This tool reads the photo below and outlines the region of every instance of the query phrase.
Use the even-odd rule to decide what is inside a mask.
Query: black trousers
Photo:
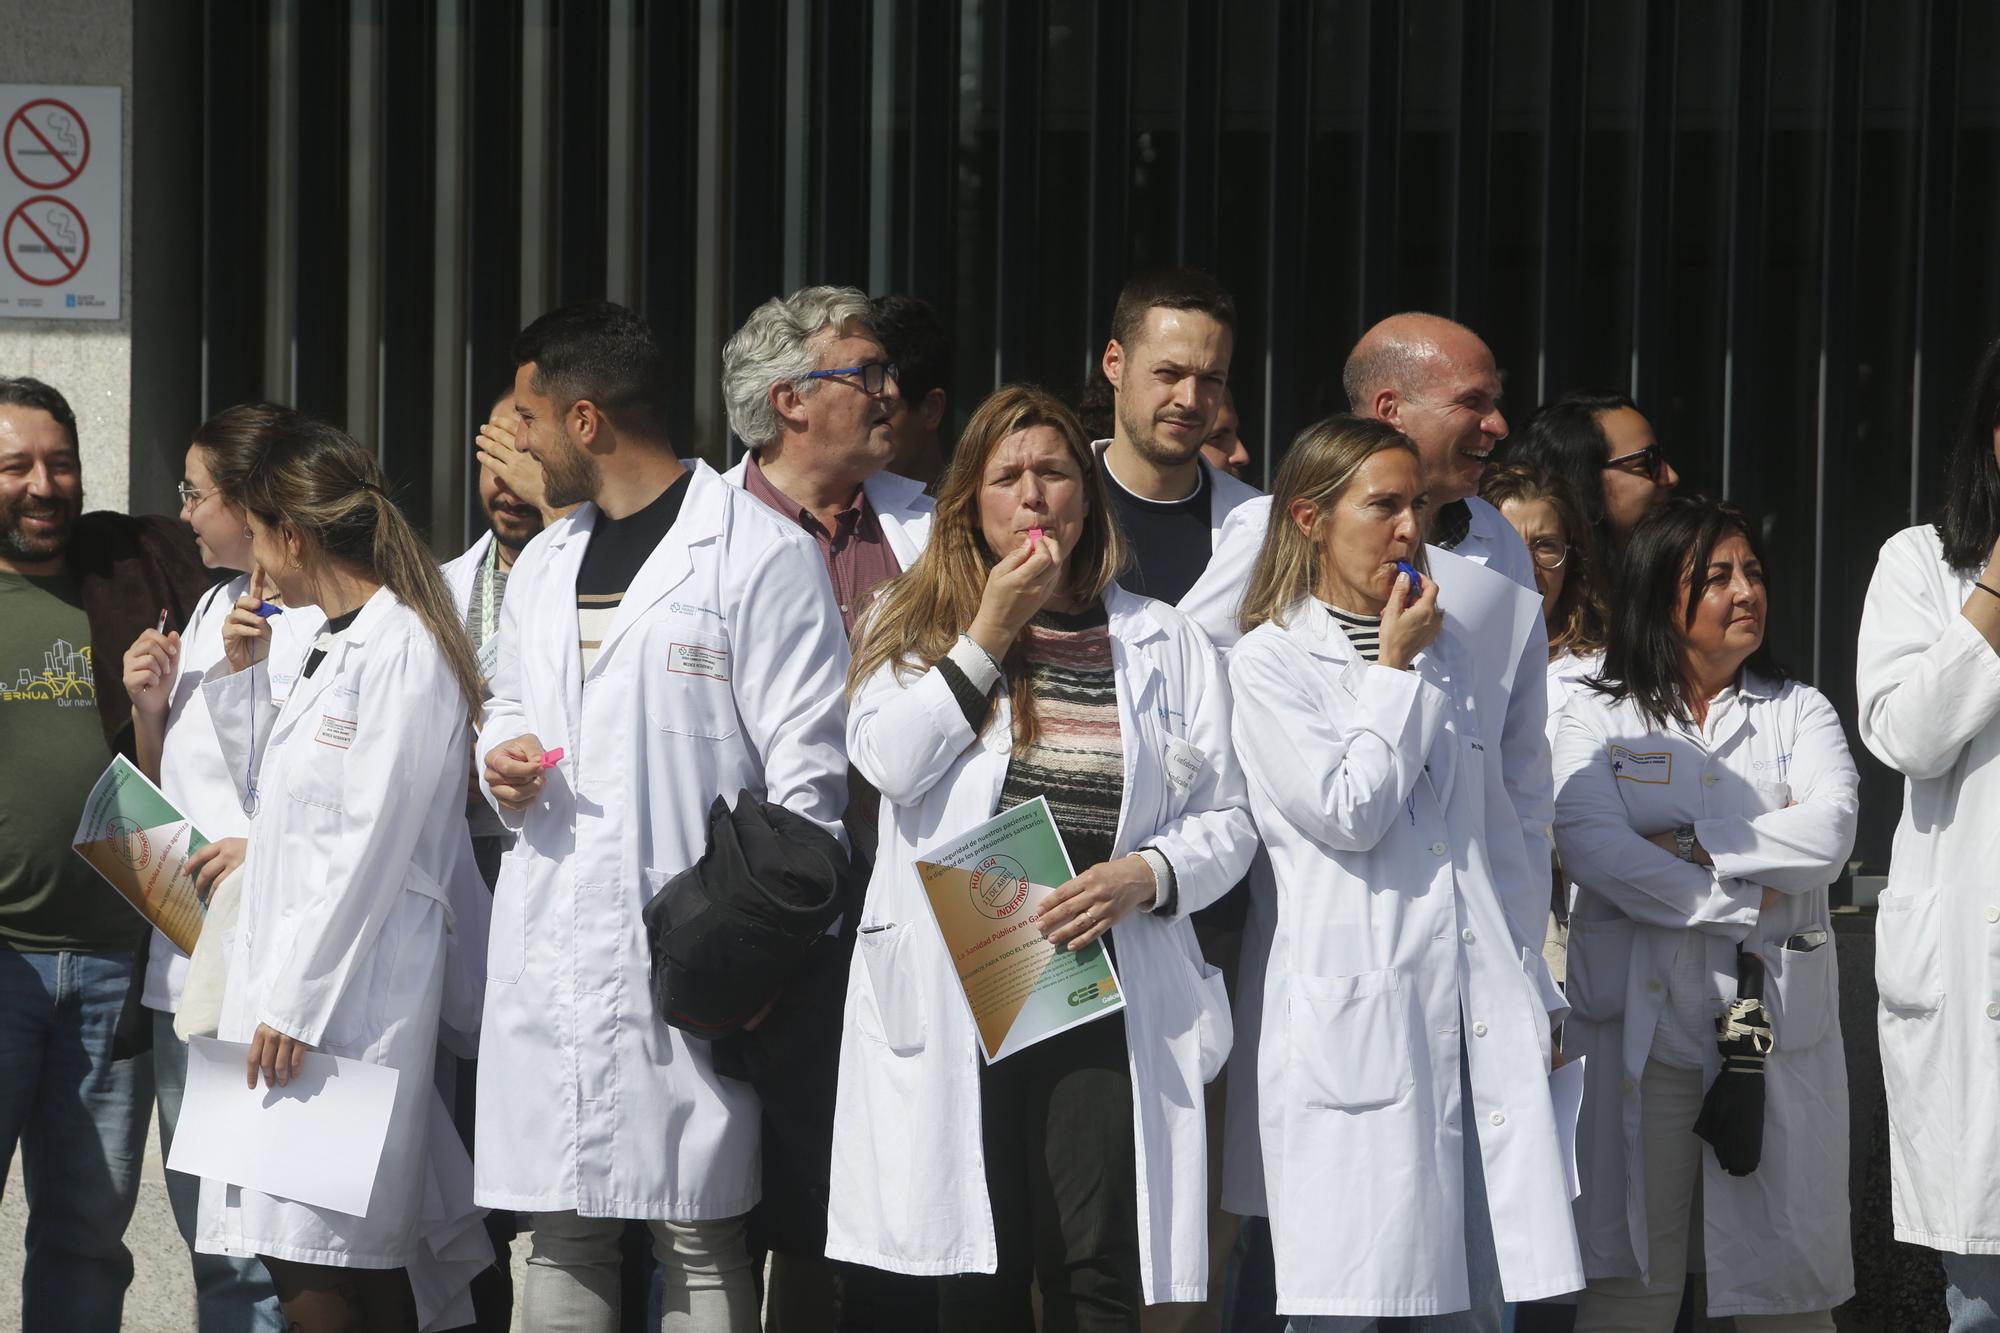
[[[1141,1298],[1132,1091],[1122,1013],[1074,1029],[982,1069],[983,1149],[998,1249],[997,1273],[948,1277],[939,1282],[940,1327],[958,1333],[1034,1333],[1031,1285],[1040,1286],[1044,1333],[1136,1333],[1140,1326]]]

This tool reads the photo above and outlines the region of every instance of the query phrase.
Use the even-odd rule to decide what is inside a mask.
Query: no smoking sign
[[[89,257],[89,231],[81,213],[60,198],[46,194],[24,201],[9,214],[0,235],[4,240],[6,263],[21,279],[38,286],[55,287],[76,279]]]
[[[115,319],[120,315],[122,215],[122,91],[115,87],[0,85],[0,260],[0,318]]]

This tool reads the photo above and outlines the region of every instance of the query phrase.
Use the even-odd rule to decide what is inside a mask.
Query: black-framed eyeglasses
[[[1535,564],[1546,571],[1561,568],[1572,548],[1569,544],[1545,537],[1536,539],[1528,543],[1530,554]]]
[[[184,508],[197,506],[214,493],[213,489],[205,491],[197,489],[187,482],[183,481],[176,484],[176,490]]]
[[[1606,469],[1620,469],[1638,476],[1657,477],[1665,470],[1667,459],[1663,446],[1656,443],[1639,450],[1607,460],[1602,466]]]
[[[816,370],[806,373],[802,379],[843,379],[854,376],[862,391],[871,396],[877,396],[884,392],[887,382],[892,379],[900,380],[899,366],[892,362],[872,362],[862,365],[844,368]]]

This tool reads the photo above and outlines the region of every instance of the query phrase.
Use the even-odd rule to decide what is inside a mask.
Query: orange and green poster
[[[1122,1009],[1125,1001],[1101,941],[1073,953],[1047,942],[1031,917],[1049,893],[1075,875],[1044,798],[1036,798],[927,851],[915,863],[954,964],[988,1063],[1093,1019]]]
[[[191,954],[206,912],[185,869],[188,858],[208,841],[133,764],[117,755],[90,793],[73,842],[74,849],[139,912],[185,953]]]

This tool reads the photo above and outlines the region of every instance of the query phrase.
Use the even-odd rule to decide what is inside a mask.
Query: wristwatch
[[[1696,843],[1694,825],[1685,823],[1677,826],[1673,830],[1676,842],[1677,853],[1680,858],[1692,862]]]

